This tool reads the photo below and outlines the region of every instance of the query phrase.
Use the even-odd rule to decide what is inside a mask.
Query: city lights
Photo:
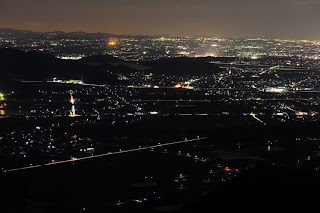
[[[7,187],[0,188],[5,196],[17,192],[19,196],[8,203],[12,205],[11,209],[21,212],[32,212],[34,205],[39,212],[46,212],[47,208],[85,213],[90,212],[181,212],[190,209],[194,212],[202,212],[203,200],[212,204],[212,209],[222,204],[235,203],[238,212],[242,204],[270,201],[275,202],[287,198],[281,190],[281,198],[272,199],[265,189],[269,189],[276,196],[279,185],[290,184],[289,199],[292,193],[301,190],[301,194],[293,197],[294,202],[309,196],[300,196],[309,192],[298,183],[303,176],[314,184],[301,184],[312,189],[319,188],[320,164],[319,152],[320,92],[320,42],[262,38],[221,38],[209,36],[143,36],[77,32],[73,33],[53,32],[36,33],[22,30],[16,33],[8,28],[0,30],[0,56],[6,60],[0,61],[1,68],[0,119],[0,173],[4,180],[10,180]],[[244,195],[248,187],[250,196]]]

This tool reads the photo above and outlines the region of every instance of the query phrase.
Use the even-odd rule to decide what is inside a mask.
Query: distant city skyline
[[[99,31],[95,32],[90,32],[82,30],[74,31],[53,30],[49,31],[41,31],[29,29],[22,29],[7,27],[0,27],[0,30],[4,30],[23,31],[29,31],[33,33],[53,33],[58,32],[70,34],[75,33],[97,34],[108,34],[112,36],[122,36],[126,37],[135,36],[140,36],[164,38],[189,38],[187,37],[194,38],[208,38],[231,39],[264,39],[290,41],[288,40],[295,41],[305,41],[316,42],[320,42],[320,37],[317,39],[294,38],[286,37],[270,37],[262,35],[250,36],[220,36],[212,34],[211,35],[207,34],[191,35],[175,35],[163,33],[155,34],[147,34],[121,33],[103,32]]]
[[[269,38],[292,39],[320,40],[320,30],[317,26],[320,19],[320,2],[316,0],[246,0],[242,1],[232,0],[200,0],[196,1],[188,0],[165,0],[161,1],[149,0],[125,0],[111,1],[93,0],[89,1],[83,0],[70,0],[66,1],[58,0],[53,1],[43,0],[3,0],[0,9],[0,28],[9,28],[30,30],[39,32],[62,31],[67,32],[82,31],[92,33],[97,32],[132,35],[153,35],[166,34],[172,36],[197,36],[202,35],[222,37],[264,37]]]

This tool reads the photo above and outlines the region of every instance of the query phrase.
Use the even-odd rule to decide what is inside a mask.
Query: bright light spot
[[[114,41],[109,41],[108,44],[110,46],[116,46],[118,44]]]
[[[214,53],[207,53],[206,52],[205,57],[216,57],[216,54]]]
[[[70,103],[74,105],[75,103],[75,99],[73,97],[72,92],[70,92]]]
[[[173,87],[176,88],[181,88],[183,86],[181,84],[177,84]]]
[[[4,94],[2,93],[0,93],[0,101],[3,100],[5,100]]]
[[[64,60],[78,60],[83,58],[85,56],[62,56],[60,57],[58,56],[56,57]]]
[[[75,139],[77,138],[77,135],[72,135],[74,136],[70,136],[70,138]]]
[[[268,89],[267,87],[266,92],[277,93],[281,93],[286,91],[286,89],[282,87],[271,87],[269,88]]]
[[[225,166],[224,171],[231,171],[233,170],[228,167],[226,167]]]
[[[76,112],[75,107],[73,104],[70,112],[69,117],[73,117],[77,116],[75,110]]]
[[[194,87],[187,85],[182,88],[189,89],[194,89]]]
[[[155,111],[151,111],[151,112],[148,113],[152,115],[157,115],[159,113]]]

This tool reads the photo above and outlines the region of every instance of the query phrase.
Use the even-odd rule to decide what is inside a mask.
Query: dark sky
[[[42,0],[0,0],[0,28],[9,28],[27,29],[35,31],[54,31],[59,30],[68,32],[72,31],[103,32],[122,34],[166,34],[178,36],[211,35],[230,37],[253,37],[260,36],[280,38],[309,39],[320,40],[320,0],[157,0]]]

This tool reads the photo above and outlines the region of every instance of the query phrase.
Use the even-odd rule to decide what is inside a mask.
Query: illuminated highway
[[[143,102],[211,102],[211,100],[186,100],[179,99],[175,100],[135,100],[131,101],[134,103]]]
[[[184,140],[173,142],[160,144],[149,146],[142,147],[131,149],[126,150],[122,150],[115,152],[110,152],[102,154],[95,155],[78,158],[74,158],[67,160],[60,161],[48,163],[41,165],[32,165],[25,167],[18,168],[6,170],[3,170],[3,172],[11,172],[23,170],[32,169],[44,166],[49,166],[59,164],[71,163],[72,162],[96,158],[113,155],[121,154],[131,152],[140,151],[154,148],[178,144],[200,141],[208,138],[206,137],[198,137],[194,139]]]
[[[107,85],[96,84],[80,83],[70,83],[66,82],[52,81],[48,81],[44,82],[44,81],[31,80],[29,81],[20,81],[23,83],[52,83],[63,84],[78,85],[88,86],[99,87],[104,87]]]
[[[263,121],[256,116],[256,114],[252,113],[249,114],[253,117],[253,118],[259,122],[264,123]]]

